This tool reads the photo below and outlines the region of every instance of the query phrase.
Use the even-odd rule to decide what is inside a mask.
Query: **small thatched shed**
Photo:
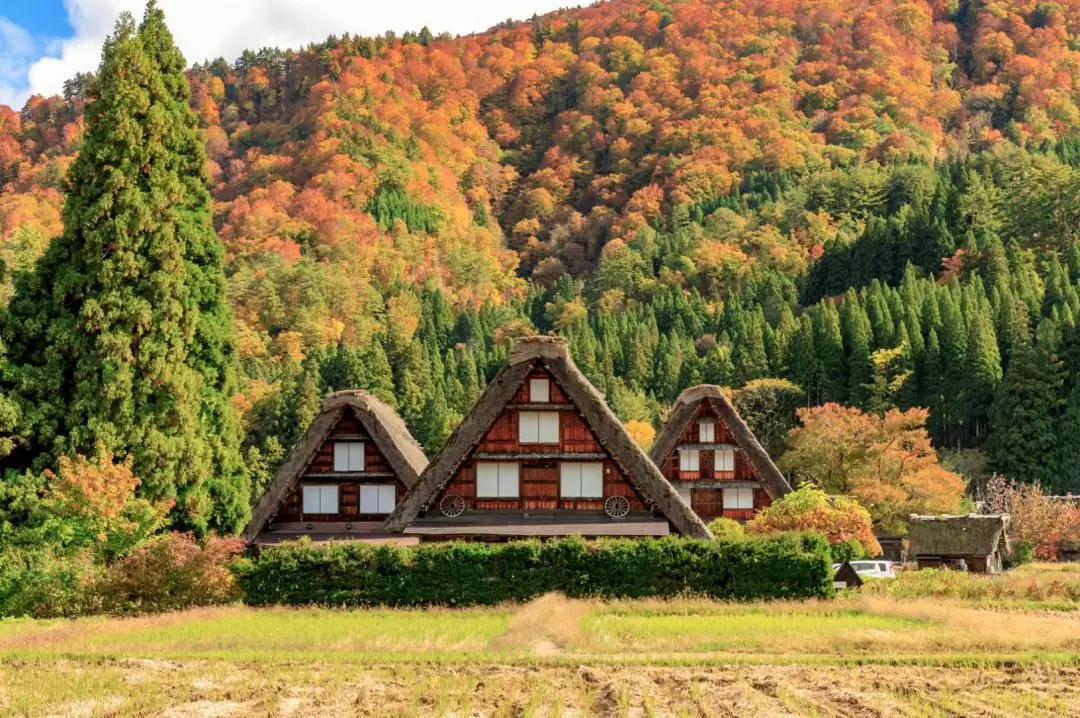
[[[1010,519],[1009,514],[997,514],[989,515],[970,514],[958,516],[929,516],[911,515],[909,527],[909,557],[917,561],[919,568],[957,567],[962,559],[969,571],[977,573],[998,573],[1002,571],[1004,561],[1010,551],[1007,535]]]

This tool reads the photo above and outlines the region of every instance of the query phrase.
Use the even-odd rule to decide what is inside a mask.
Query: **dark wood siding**
[[[723,515],[722,489],[691,489],[691,506],[696,513],[706,522]]]

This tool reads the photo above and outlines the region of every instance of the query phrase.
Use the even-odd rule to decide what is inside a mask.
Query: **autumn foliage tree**
[[[49,486],[44,503],[50,514],[50,532],[59,543],[76,549],[90,547],[101,560],[110,561],[126,555],[164,524],[172,502],[166,501],[154,503],[135,496],[141,481],[132,471],[132,458],[117,462],[109,450],[99,443],[96,455],[91,458],[82,455],[60,457],[58,472],[45,471]]]
[[[633,420],[625,423],[625,428],[627,432],[643,451],[649,451],[651,448],[656,436],[656,432],[650,423],[641,421]]]
[[[907,517],[913,513],[954,513],[959,510],[965,486],[961,478],[940,466],[925,426],[928,412],[924,409],[890,410],[881,415],[868,414],[858,409],[831,403],[820,406],[800,409],[798,414],[801,424],[788,435],[788,449],[778,462],[781,468],[792,473],[797,482],[807,482],[830,494],[851,496],[868,509],[876,527],[882,531],[898,534],[906,533]]]
[[[757,513],[753,519],[746,524],[746,533],[755,534],[789,531],[816,531],[825,535],[831,545],[838,546],[855,541],[861,549],[854,558],[864,555],[874,556],[880,553],[880,547],[874,535],[870,513],[853,499],[841,496],[830,497],[823,491],[810,485],[804,485],[773,502],[769,507]]]
[[[1004,513],[1010,515],[1009,535],[1012,540],[1026,543],[1034,547],[1036,556],[1045,559],[1054,559],[1061,544],[1075,545],[1080,544],[1080,510],[1073,502],[1053,498],[1047,495],[1038,484],[1022,484],[998,474],[993,474],[975,495],[984,513]]]

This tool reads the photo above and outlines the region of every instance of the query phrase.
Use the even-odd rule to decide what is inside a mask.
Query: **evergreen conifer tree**
[[[1060,494],[1069,493],[1080,493],[1080,441],[1076,440],[1080,433],[1080,381],[1074,380],[1071,389],[1066,396],[1064,412],[1056,426],[1056,454],[1055,471],[1047,482],[1045,488],[1049,491]]]
[[[54,240],[33,273],[20,279],[3,328],[11,353],[4,379],[23,414],[20,431],[27,441],[14,458],[21,466],[51,467],[62,454],[91,454],[99,443],[118,456],[131,455],[144,497],[175,500],[175,525],[198,530],[237,531],[248,518],[249,484],[239,448],[241,438],[238,418],[230,403],[235,384],[236,353],[231,317],[224,295],[223,250],[213,228],[205,153],[189,98],[183,58],[174,45],[160,9],[150,1],[140,27],[125,13],[104,48],[100,68],[91,88],[82,147],[67,175],[63,233]]]
[[[864,405],[868,395],[867,387],[871,382],[874,370],[871,360],[871,329],[870,322],[858,299],[854,290],[849,290],[841,310],[841,318],[844,343],[846,351],[849,381],[849,401],[854,404]]]
[[[392,407],[397,405],[393,374],[389,360],[380,338],[376,336],[371,338],[367,345],[363,354],[363,363],[366,373],[361,387],[370,392]]]
[[[1060,375],[1050,356],[1028,342],[1023,342],[1016,347],[993,408],[993,429],[986,443],[987,452],[994,468],[1010,478],[1025,483],[1051,484],[1053,480],[1053,458],[1058,455],[1055,417],[1060,401],[1061,384]]]

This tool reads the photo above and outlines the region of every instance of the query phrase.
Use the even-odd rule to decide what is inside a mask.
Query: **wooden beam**
[[[334,434],[327,437],[327,441],[371,441],[371,437],[369,435],[360,433],[345,433],[341,434]]]
[[[487,460],[510,461],[521,460],[525,461],[564,460],[573,460],[577,461],[594,460],[599,461],[608,459],[608,455],[603,453],[585,453],[565,452],[553,453],[530,452],[524,453],[520,452],[492,453],[477,452],[470,457],[475,460]]]
[[[420,522],[409,525],[404,531],[405,535],[422,536],[454,536],[458,537],[481,536],[511,537],[516,536],[546,536],[553,537],[578,535],[587,536],[669,536],[670,530],[667,521],[639,521],[625,522],[617,520],[598,521],[591,523],[572,522],[568,523],[530,523],[524,520],[517,524],[502,524],[480,525],[474,524],[454,525],[450,524],[434,525]]]
[[[713,489],[732,488],[762,488],[758,481],[738,480],[691,479],[687,480],[674,479],[670,482],[677,488],[709,488]]]
[[[726,450],[738,451],[739,447],[733,444],[725,443],[714,442],[710,443],[685,443],[677,445],[677,450],[685,449],[692,450],[702,450],[711,451],[728,449]]]
[[[302,475],[302,479],[307,480],[327,480],[331,481],[335,480],[344,481],[362,479],[396,478],[396,474],[392,472],[310,472]]]
[[[541,411],[569,411],[576,410],[575,405],[568,403],[509,403],[505,405],[505,409],[510,410]]]

